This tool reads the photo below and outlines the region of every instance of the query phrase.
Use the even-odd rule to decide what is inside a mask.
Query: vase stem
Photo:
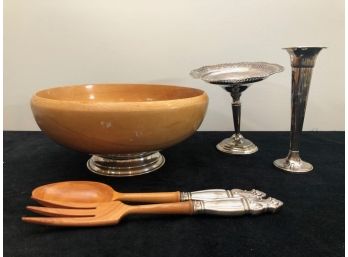
[[[307,102],[312,72],[312,68],[292,68],[292,79],[291,102],[291,121],[290,144],[290,151],[299,151],[300,137],[303,127],[304,120]]]

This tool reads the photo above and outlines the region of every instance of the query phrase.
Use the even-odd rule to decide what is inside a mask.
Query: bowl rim
[[[58,109],[85,110],[89,107],[96,107],[100,110],[107,111],[107,110],[114,111],[113,107],[117,106],[120,108],[124,107],[125,109],[132,110],[133,109],[140,110],[145,107],[148,108],[163,108],[164,105],[166,105],[170,108],[181,107],[190,104],[198,104],[201,100],[206,98],[207,103],[208,101],[208,95],[204,90],[196,88],[186,86],[167,84],[145,83],[86,83],[84,84],[77,84],[71,85],[57,86],[40,90],[35,92],[31,99],[31,105],[39,105]],[[127,85],[136,86],[160,86],[180,88],[194,90],[200,93],[196,96],[181,98],[150,101],[91,101],[71,100],[53,99],[40,96],[38,94],[45,91],[50,90],[61,88],[82,87],[89,86],[87,85],[100,86],[111,86],[120,85],[129,86]]]

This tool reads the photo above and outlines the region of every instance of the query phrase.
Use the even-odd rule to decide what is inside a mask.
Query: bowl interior
[[[162,85],[132,84],[99,84],[95,85],[90,85],[68,86],[55,88],[39,91],[36,95],[43,98],[61,101],[92,102],[136,102],[159,101],[164,101],[188,98],[195,97],[204,94],[202,90],[191,88],[174,86]]]

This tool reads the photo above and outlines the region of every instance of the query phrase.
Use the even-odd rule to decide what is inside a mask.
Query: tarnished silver
[[[159,152],[145,152],[147,153],[133,154],[128,154],[106,155],[94,155],[88,160],[87,165],[88,169],[93,172],[104,176],[123,177],[133,176],[140,175],[154,171],[162,167],[165,162],[164,156]]]
[[[302,131],[305,114],[313,67],[314,67],[316,58],[319,53],[324,47],[293,47],[289,48],[284,48],[290,55],[292,70],[291,108],[291,120],[290,143],[290,149],[287,157],[282,159],[275,160],[273,163],[276,167],[284,171],[295,173],[305,173],[313,170],[313,166],[309,163],[301,160],[299,153],[299,144],[300,136]]]
[[[208,83],[222,85],[226,85],[226,87],[230,87],[235,84],[243,84],[257,82],[263,80],[273,74],[278,73],[284,70],[284,68],[278,64],[274,64],[263,62],[241,62],[239,63],[227,63],[214,65],[204,66],[197,69],[191,71],[190,75],[194,78],[203,80]]]
[[[249,140],[244,138],[240,132],[241,106],[240,98],[243,91],[247,89],[251,84],[265,79],[273,74],[281,72],[285,69],[277,64],[272,64],[264,62],[242,62],[240,63],[229,63],[206,66],[194,70],[190,73],[193,78],[201,79],[206,82],[219,85],[231,94],[233,100],[232,107],[235,132],[231,137],[223,140],[217,145],[217,149],[225,153],[243,155],[255,153],[258,149],[256,145]]]
[[[190,192],[180,192],[180,201],[196,200],[200,200],[205,201],[219,199],[240,198],[261,198],[259,199],[266,197],[266,194],[263,192],[255,189],[249,190],[251,191],[246,190],[236,189],[229,190],[219,189],[208,189],[210,190],[205,190]]]
[[[222,199],[209,201],[193,201],[193,208],[195,214],[212,214],[217,215],[236,216],[240,215],[249,214],[255,215],[267,212],[276,212],[283,205],[282,201],[270,197],[265,199],[256,197],[243,197],[239,198]]]

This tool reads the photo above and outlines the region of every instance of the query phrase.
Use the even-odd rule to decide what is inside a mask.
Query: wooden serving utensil
[[[154,203],[161,203],[180,202],[180,192],[169,192],[147,193],[121,193],[116,191],[108,185],[102,183],[90,181],[67,181],[65,182],[52,183],[38,187],[33,190],[31,198],[45,206],[60,207],[83,208],[91,208],[96,207],[100,202],[120,201]]]
[[[243,198],[234,198],[210,201],[189,201],[174,203],[151,204],[143,205],[127,205],[119,201],[104,202],[97,205],[96,208],[84,209],[51,208],[47,207],[27,206],[27,210],[50,217],[22,217],[23,221],[37,224],[57,226],[100,226],[117,224],[123,217],[129,214],[185,214],[189,215],[194,214],[208,214],[230,216],[249,214],[255,215],[267,212],[275,212],[284,204],[280,201],[270,197],[266,199],[251,197],[249,198],[245,197]]]
[[[111,187],[103,183],[88,181],[68,181],[44,185],[33,190],[32,194],[32,198],[44,206],[51,207],[80,208],[94,208],[100,203],[114,201],[139,202],[148,203],[166,203],[193,200],[206,200],[224,199],[245,197],[258,198],[263,198],[267,195],[261,191],[253,189],[249,191],[248,190],[234,189],[230,190],[220,189],[212,189],[190,192],[169,192],[147,193],[122,193],[114,191]]]
[[[65,209],[28,206],[27,209],[39,214],[40,214],[52,217],[22,217],[23,222],[54,226],[72,226],[76,227],[87,226],[101,226],[118,224],[122,217],[131,214],[192,214],[194,209],[191,201],[175,203],[151,204],[145,205],[127,205],[119,201],[112,201],[112,202],[99,203],[95,209]]]

